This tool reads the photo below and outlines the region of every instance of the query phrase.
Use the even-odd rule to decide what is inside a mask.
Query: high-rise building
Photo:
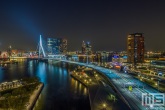
[[[92,45],[91,47],[90,42],[86,42],[86,44],[83,40],[82,45],[82,54],[89,54],[87,55],[92,54]]]
[[[92,47],[89,41],[88,43],[87,41],[86,46],[86,54],[89,54],[87,55],[92,54]]]
[[[12,49],[11,45],[8,47],[8,51],[7,49],[9,57],[11,57],[12,53]]]
[[[47,51],[49,55],[52,54],[50,55],[54,54],[57,54],[59,52],[59,48],[57,39],[53,38],[47,38]]]
[[[47,50],[49,55],[58,54],[65,54],[67,51],[67,40],[62,38],[47,38]]]
[[[136,64],[136,63],[140,63],[144,62],[144,49],[145,51],[144,46],[144,37],[142,33],[136,33],[132,34],[129,34],[127,38],[127,52],[128,58],[127,60],[128,62]]]
[[[67,39],[63,39],[65,38],[61,39],[62,41],[60,49],[61,53],[66,54],[67,52]]]
[[[86,52],[86,45],[84,41],[82,43],[82,54],[85,54]]]

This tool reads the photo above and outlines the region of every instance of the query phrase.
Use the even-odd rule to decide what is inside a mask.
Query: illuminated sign
[[[119,68],[121,67],[117,65],[117,66],[114,67]]]

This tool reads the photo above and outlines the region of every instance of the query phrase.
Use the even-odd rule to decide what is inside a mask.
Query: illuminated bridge
[[[38,45],[39,49],[38,47],[39,56],[38,54],[38,59],[42,59],[53,60],[66,60],[68,55],[64,55],[66,54],[59,54],[51,55],[47,54],[45,50],[46,50],[46,49],[43,44],[44,41],[42,39],[41,34],[40,37]],[[80,57],[85,57],[87,61],[88,64],[88,58],[91,58],[95,56],[96,55],[81,55],[75,54],[73,55],[69,55],[70,56],[72,57],[70,58],[77,59]],[[34,57],[35,60],[37,57]]]

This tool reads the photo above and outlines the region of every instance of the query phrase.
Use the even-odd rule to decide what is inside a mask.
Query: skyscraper
[[[83,40],[82,45],[82,54],[89,54],[87,55],[92,54],[92,45],[91,47],[90,42],[86,42],[86,44]]]
[[[82,54],[85,54],[86,52],[86,45],[84,41],[82,43]]]
[[[63,38],[60,40],[62,41],[60,47],[60,52],[64,54],[68,53],[67,52],[67,39]]]
[[[144,37],[142,33],[136,33],[132,34],[129,34],[127,38],[127,52],[128,58],[127,60],[128,62],[136,64],[136,63],[140,63],[144,62],[144,49],[145,51],[144,46]]]
[[[87,55],[92,54],[92,47],[89,41],[88,43],[87,41],[86,46],[86,54],[89,54]]]
[[[67,39],[59,38],[47,38],[47,50],[49,55],[58,54],[65,54],[67,51]]]

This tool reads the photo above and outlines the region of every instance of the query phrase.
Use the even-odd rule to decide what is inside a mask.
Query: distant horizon
[[[114,52],[118,52],[127,51],[127,49],[123,50],[93,50],[93,47],[92,50],[94,52],[102,51],[109,52],[113,51]],[[29,50],[27,49],[13,48],[14,47],[11,45],[12,46],[12,50],[17,50],[30,51],[37,51],[34,49]],[[156,52],[163,52],[164,51],[165,53],[165,50],[149,50],[145,49],[145,52],[151,52],[149,51]],[[81,47],[79,50],[67,50],[67,52],[81,51]],[[7,47],[5,48],[7,49],[1,49],[0,51],[7,51],[7,50],[10,45]],[[36,47],[37,47],[37,46],[36,45]]]
[[[80,42],[80,45],[78,45],[80,48],[80,50],[67,50],[70,51],[81,51],[81,47],[83,41],[87,42],[90,42],[92,46],[92,51],[110,51],[108,52],[112,51],[116,52],[127,51],[127,47],[124,51],[124,49],[122,50],[107,50],[109,49],[105,50],[93,50],[93,47],[92,42],[88,41],[82,40],[82,42]],[[47,38],[64,38],[67,39],[64,37],[54,37],[48,36],[48,37],[41,35],[44,40],[46,40],[45,43],[47,40]],[[12,48],[12,49],[16,50],[14,49],[19,50],[31,51],[35,51],[33,48],[32,50],[17,48],[13,48],[13,47],[11,44]],[[145,46],[145,50],[147,51],[155,51],[153,52],[158,51],[165,51],[165,49],[163,50],[157,50],[149,49],[151,50],[147,49],[149,50],[146,49],[146,44]],[[6,49],[7,51],[7,49],[10,45],[9,44],[6,48]],[[3,50],[1,51],[6,51],[4,50],[0,48],[1,50],[0,51]],[[127,45],[127,42],[125,42],[125,45]],[[68,38],[67,40],[67,41],[69,45]],[[134,33],[129,33],[132,34]],[[126,38],[127,40],[127,35]],[[145,40],[145,35],[144,38]],[[1,48],[1,43],[0,46]],[[37,49],[37,44],[36,47]],[[138,33],[140,33],[139,31]],[[137,32],[136,31],[136,33],[137,33]],[[144,33],[143,32],[143,34],[144,34]],[[129,35],[129,34],[128,33],[128,35]],[[39,34],[39,36],[40,36],[40,35]],[[39,37],[38,36],[38,38],[39,38]],[[38,41],[39,43],[39,40]],[[144,41],[144,43],[145,43],[145,42]]]

